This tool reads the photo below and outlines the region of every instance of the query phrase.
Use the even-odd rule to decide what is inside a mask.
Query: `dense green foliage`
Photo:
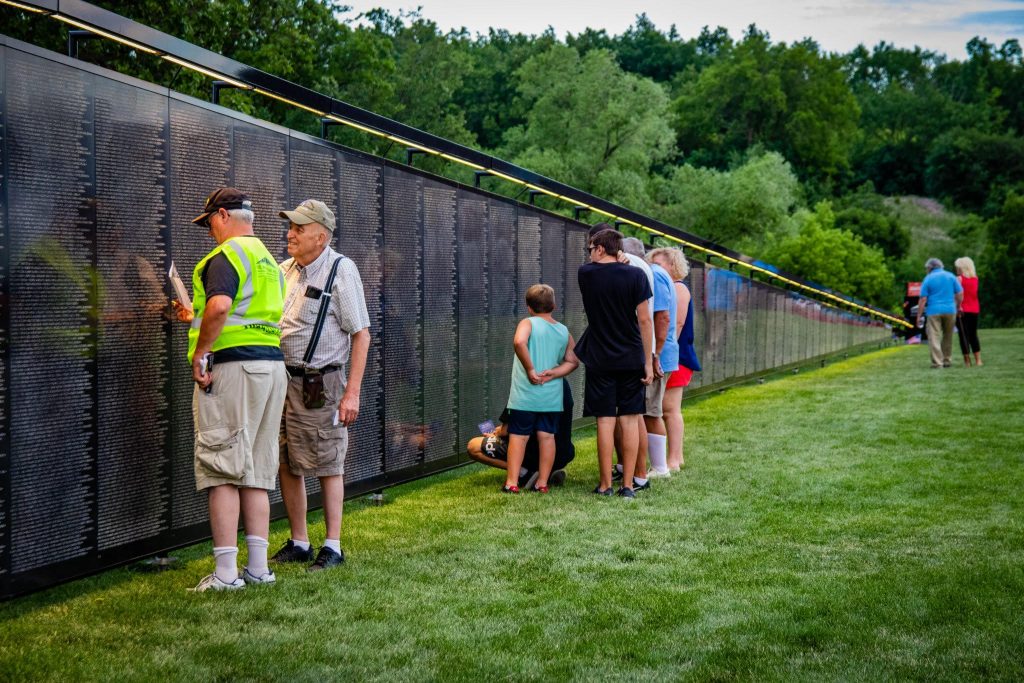
[[[349,560],[343,568],[310,576],[301,566],[278,568],[278,585],[222,594],[185,592],[213,567],[209,542],[175,551],[179,569],[153,574],[123,568],[0,604],[0,679],[16,681],[474,681],[903,681],[1020,681],[1024,675],[1024,428],[1019,359],[1024,332],[982,331],[984,367],[931,371],[925,346],[893,348],[686,404],[686,468],[630,503],[589,494],[597,476],[593,429],[575,432],[577,452],[565,486],[545,495],[500,495],[501,472],[475,465],[386,491],[381,508],[359,499],[347,503],[342,541]],[[321,514],[312,513],[309,533],[318,545],[325,533]],[[289,530],[284,520],[271,527],[272,548],[285,541]]]
[[[1020,269],[1017,252],[987,236],[1004,234],[1014,193],[1024,195],[1024,58],[1016,39],[997,46],[977,37],[967,44],[967,59],[955,60],[920,48],[904,49],[882,42],[870,49],[861,45],[846,54],[825,53],[812,39],[786,45],[753,25],[737,40],[720,27],[689,38],[657,27],[643,14],[620,36],[593,29],[559,39],[551,30],[534,37],[497,29],[472,37],[466,30],[445,32],[418,12],[397,15],[378,9],[359,15],[332,0],[98,0],[98,4],[196,44],[402,122],[490,152],[538,172],[758,257],[772,255],[801,275],[838,289],[851,288],[884,306],[896,306],[904,281],[923,275],[912,240],[931,234],[922,244],[937,245],[947,257],[972,255],[984,280],[990,268]],[[208,79],[104,40],[82,43],[81,58],[206,98]],[[782,255],[819,236],[807,223],[821,200],[831,201],[832,217],[824,232],[875,264],[879,253],[858,248],[857,243],[880,249],[884,273],[874,266],[840,276],[828,251]],[[891,198],[924,195],[938,200],[961,222],[941,240],[931,232],[906,224]],[[250,114],[315,134],[320,123],[306,112],[249,93],[227,91],[222,102]],[[64,25],[3,6],[0,16],[6,34],[63,51]],[[404,151],[381,139],[338,127],[330,135],[339,142],[399,159]],[[982,287],[983,307],[989,323],[1011,321],[994,288]],[[416,163],[464,182],[472,177],[465,169],[431,157]],[[519,189],[488,180],[492,190],[511,194]]]

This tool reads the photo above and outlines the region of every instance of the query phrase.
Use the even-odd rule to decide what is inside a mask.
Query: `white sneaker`
[[[198,585],[190,590],[193,592],[204,592],[208,590],[221,591],[228,591],[237,590],[245,588],[245,583],[241,578],[237,578],[231,583],[223,582],[214,572],[202,579]]]
[[[270,570],[258,577],[249,571],[248,567],[244,567],[242,574],[242,578],[246,584],[263,584],[261,585],[274,584],[276,581],[276,575]]]
[[[671,476],[671,472],[667,468],[663,470],[654,469],[649,469],[647,474],[648,478],[667,478]]]

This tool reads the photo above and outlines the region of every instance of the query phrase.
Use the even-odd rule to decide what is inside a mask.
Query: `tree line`
[[[933,254],[948,262],[961,255],[974,256],[981,270],[983,311],[989,324],[1013,324],[1024,319],[1013,297],[1024,288],[1024,58],[1016,39],[997,46],[978,36],[967,43],[967,59],[957,60],[921,48],[905,49],[884,42],[842,54],[826,52],[810,38],[794,43],[777,42],[753,24],[738,38],[719,27],[691,37],[657,27],[643,14],[620,36],[592,29],[560,38],[551,30],[533,36],[491,28],[486,35],[444,30],[417,12],[395,14],[378,8],[360,15],[330,0],[138,0],[95,3],[170,34],[326,94],[489,153],[761,259],[807,279],[897,311],[904,282],[923,276],[914,243],[925,235]],[[88,41],[80,47],[81,58],[206,99],[209,79],[107,41]],[[320,122],[306,112],[243,91],[226,91],[221,102],[244,113],[318,135]],[[4,7],[0,12],[5,34],[63,52],[67,34],[60,23]],[[906,218],[906,197],[931,197],[955,219],[934,230]],[[359,131],[331,130],[332,140],[397,159],[405,153]],[[416,164],[467,183],[472,177],[465,169],[432,158]],[[512,195],[520,190],[493,180],[492,190]]]

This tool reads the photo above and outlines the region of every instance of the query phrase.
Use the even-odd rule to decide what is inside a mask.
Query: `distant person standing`
[[[589,239],[590,262],[579,267],[578,279],[588,324],[576,347],[576,355],[586,368],[584,415],[596,417],[600,480],[594,494],[612,495],[612,457],[616,424],[622,429],[623,472],[628,476],[618,494],[626,498],[635,498],[632,480],[638,449],[638,422],[645,409],[645,388],[653,379],[653,328],[648,299],[653,293],[642,270],[617,262],[623,235],[605,224],[598,224],[604,227]]]
[[[954,265],[957,272],[957,278],[963,289],[963,296],[959,311],[959,328],[961,332],[959,339],[965,365],[969,367],[971,363],[970,353],[973,352],[975,366],[983,365],[980,355],[980,343],[977,332],[980,307],[978,296],[978,287],[979,283],[974,262],[970,257],[962,257],[955,260]]]
[[[952,339],[955,317],[963,297],[963,288],[954,275],[944,270],[943,264],[938,258],[929,258],[924,266],[928,272],[921,285],[916,324],[920,328],[922,312],[927,315],[927,332],[931,356],[931,368],[950,367],[951,363]]]

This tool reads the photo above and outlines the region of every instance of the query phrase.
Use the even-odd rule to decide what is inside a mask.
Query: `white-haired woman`
[[[675,334],[679,341],[679,368],[669,377],[663,401],[663,412],[667,435],[666,452],[666,462],[670,471],[679,471],[684,463],[684,421],[681,410],[684,388],[690,382],[693,372],[700,371],[701,367],[694,350],[693,309],[691,293],[683,281],[689,272],[689,266],[681,249],[664,247],[652,250],[647,256],[648,260],[663,267],[673,279],[676,292],[677,309]]]
[[[960,334],[959,341],[964,360],[966,366],[971,367],[971,352],[973,352],[975,366],[982,366],[980,354],[980,343],[977,332],[980,307],[978,296],[978,279],[975,265],[972,259],[965,256],[955,260],[954,264],[957,274],[957,278],[963,288],[963,298],[958,313]]]

